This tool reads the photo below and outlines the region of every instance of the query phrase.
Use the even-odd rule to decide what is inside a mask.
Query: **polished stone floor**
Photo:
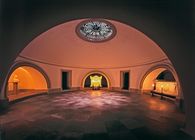
[[[129,93],[102,91],[96,90],[98,91],[81,91],[55,94],[49,95],[42,95],[20,101],[10,105],[9,109],[1,113],[0,119],[1,123],[0,130],[0,140],[129,140],[191,140],[193,139],[186,135],[180,130],[184,125],[185,115],[178,110],[174,103],[144,94],[135,93],[133,92]]]
[[[24,98],[31,96],[31,97],[34,96],[38,95],[39,94],[43,94],[47,92],[47,90],[35,90],[29,89],[31,90],[27,89],[25,90],[20,90],[16,93],[12,92],[14,91],[9,91],[8,93],[8,97],[9,101],[12,101]]]

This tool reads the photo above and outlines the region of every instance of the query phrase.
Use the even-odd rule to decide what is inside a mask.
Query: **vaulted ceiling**
[[[70,67],[93,68],[108,68],[125,67],[139,65],[167,59],[167,57],[157,44],[141,32],[125,24],[112,20],[106,20],[111,22],[116,28],[116,36],[110,40],[103,42],[90,42],[82,39],[76,34],[75,30],[78,24],[85,19],[81,19],[79,20],[75,20],[65,23],[58,25],[43,33],[30,42],[24,50],[20,54],[20,56],[32,60],[52,64]]]

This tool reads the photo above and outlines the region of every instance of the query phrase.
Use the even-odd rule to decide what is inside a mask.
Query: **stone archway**
[[[154,87],[152,87],[153,81],[158,75],[165,70],[167,70],[171,72],[176,82],[177,86],[177,97],[182,98],[183,98],[182,90],[181,87],[179,79],[176,72],[171,64],[160,64],[153,66],[145,72],[144,76],[142,76],[142,78],[139,85],[140,85],[140,90],[146,90],[148,89],[149,90]],[[144,83],[148,76],[150,76],[150,78],[148,80],[148,86],[145,87],[145,89],[144,89],[143,85],[144,86]]]
[[[10,94],[10,95],[15,92],[16,92],[14,88],[20,88],[20,91],[34,91],[34,92],[29,94],[29,96],[34,95],[33,93],[40,93],[44,92],[44,93],[48,91],[48,88],[49,90],[51,86],[49,78],[44,70],[38,66],[32,63],[21,61],[17,61],[10,69],[10,71],[9,71],[5,81],[4,82],[4,94],[3,94],[5,98],[9,98],[8,95],[9,92]],[[14,82],[15,84],[17,83],[18,85],[14,87]],[[21,98],[19,96],[19,94],[17,98]],[[17,89],[18,91],[19,93],[19,89]],[[25,97],[28,95],[24,95]],[[10,99],[13,100],[15,99]],[[21,97],[23,97],[22,95]]]
[[[89,77],[92,76],[96,75],[101,76],[102,76],[104,81],[103,80],[104,83],[103,88],[110,88],[110,78],[108,78],[108,76],[102,72],[98,71],[94,71],[90,72],[84,76],[83,80],[82,81],[82,88],[85,88],[89,86],[86,86],[86,79],[87,81]]]

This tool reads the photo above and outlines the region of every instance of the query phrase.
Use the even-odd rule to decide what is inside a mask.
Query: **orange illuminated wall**
[[[167,69],[163,68],[159,68],[157,69],[156,69],[149,73],[144,80],[142,87],[142,90],[153,90],[153,85],[155,81],[157,76],[163,71]]]
[[[176,82],[164,81],[156,81],[156,83],[155,81],[156,87],[155,91],[161,93],[169,94],[177,96],[178,91],[177,90],[177,86]]]
[[[18,82],[18,87],[19,91],[21,89],[28,89],[39,90],[43,90],[47,89],[47,83],[44,77],[39,71],[34,68],[27,66],[24,66],[17,68],[11,75],[8,82],[8,91],[12,91],[13,89],[13,84],[14,82]]]
[[[149,73],[145,78],[143,82],[142,89],[144,91],[149,91],[153,90],[160,93],[168,94],[177,96],[178,94],[177,83],[174,81],[162,81],[156,80],[157,76],[162,72],[166,70],[165,68],[159,68],[157,69],[156,69]],[[154,88],[155,85],[155,90]]]

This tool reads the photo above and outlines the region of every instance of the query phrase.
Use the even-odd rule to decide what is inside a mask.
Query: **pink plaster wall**
[[[116,26],[117,32],[116,36],[112,39],[108,41],[100,43],[94,43],[85,41],[79,38],[75,32],[75,29],[78,23],[79,23],[83,20],[75,20],[57,26],[53,28],[42,34],[33,40],[20,54],[22,56],[27,57],[31,59],[53,64],[61,65],[67,67],[95,68],[103,68],[124,67],[141,64],[152,61],[160,60],[167,57],[162,51],[155,43],[142,33],[131,27],[116,21],[108,20]]]

